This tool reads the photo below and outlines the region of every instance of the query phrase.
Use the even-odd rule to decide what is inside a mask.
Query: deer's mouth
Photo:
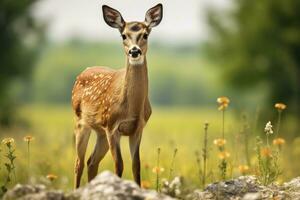
[[[132,65],[140,65],[144,63],[144,56],[142,56],[141,54],[137,57],[131,57],[130,55],[129,59],[129,63]]]

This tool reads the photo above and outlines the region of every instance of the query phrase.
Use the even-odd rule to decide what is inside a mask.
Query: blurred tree
[[[5,126],[9,125],[15,115],[15,106],[17,101],[12,90],[12,86],[15,81],[25,83],[21,81],[30,78],[31,72],[32,74],[33,62],[37,54],[37,44],[39,44],[42,34],[42,26],[38,27],[30,12],[31,7],[37,0],[0,0],[0,60],[1,64],[0,71],[0,125]]]
[[[267,84],[269,92],[266,95],[272,103],[282,101],[288,104],[299,116],[300,110],[299,102],[300,86],[300,1],[296,0],[232,0],[233,2],[231,9],[220,12],[220,10],[212,9],[208,10],[208,19],[213,35],[209,43],[209,49],[211,54],[219,63],[224,69],[224,78],[235,87],[247,89],[263,84]]]

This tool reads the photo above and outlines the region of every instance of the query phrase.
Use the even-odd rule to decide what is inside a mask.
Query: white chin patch
[[[136,58],[129,57],[129,63],[132,65],[140,65],[144,64],[144,56],[140,56]]]

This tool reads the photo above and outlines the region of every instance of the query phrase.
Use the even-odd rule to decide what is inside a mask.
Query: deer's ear
[[[117,29],[122,30],[124,28],[125,24],[125,22],[122,16],[119,11],[116,10],[106,5],[103,5],[102,8],[103,13],[103,17],[106,23],[110,26],[114,28],[119,28]]]
[[[157,5],[149,9],[146,14],[145,21],[148,25],[151,28],[156,26],[161,22],[163,15],[163,8],[162,4],[157,4]]]

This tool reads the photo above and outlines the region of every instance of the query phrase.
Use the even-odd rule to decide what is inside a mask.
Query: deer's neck
[[[125,82],[123,90],[124,100],[129,103],[128,104],[129,111],[135,114],[138,114],[142,109],[144,105],[145,99],[148,98],[148,79],[147,64],[146,57],[144,57],[143,62],[132,64],[127,57],[126,63],[126,67]]]

